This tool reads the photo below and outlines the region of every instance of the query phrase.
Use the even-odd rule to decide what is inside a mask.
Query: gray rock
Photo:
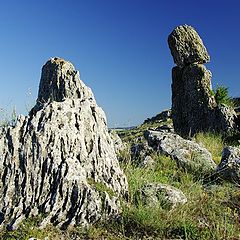
[[[108,133],[105,114],[97,104],[91,91],[80,79],[79,75],[71,63],[67,62],[62,59],[55,58],[50,60],[44,65],[40,85],[37,103],[28,116],[18,118],[16,126],[3,129],[0,135],[0,226],[8,225],[8,229],[14,229],[24,218],[39,215],[44,216],[41,224],[42,228],[47,224],[52,223],[62,228],[72,225],[86,225],[118,214],[120,210],[118,196],[127,194],[128,188],[126,177],[120,168],[114,149],[113,142]]]
[[[237,124],[238,117],[236,111],[231,107],[223,105],[218,105],[216,109],[215,107],[215,122],[214,120],[215,126],[215,130],[219,132],[222,131],[232,133],[230,132],[235,132],[237,131],[238,123]]]
[[[224,179],[232,182],[239,185],[240,183],[240,148],[228,146],[229,147],[225,147],[222,152],[222,158],[220,163],[218,166],[216,171],[218,175],[219,176]]]
[[[169,47],[175,63],[180,67],[181,67],[194,63],[205,63],[210,61],[210,57],[205,46],[204,46],[203,42],[198,34],[193,27],[187,25],[183,25],[183,26],[176,27],[168,37],[168,41]]]
[[[59,102],[63,101],[67,98],[72,99],[78,99],[83,100],[87,98],[91,98],[92,92],[83,88],[87,88],[86,86],[81,84],[79,80],[80,76],[79,72],[75,70],[74,66],[69,62],[63,59],[55,57],[57,58],[52,58],[43,66],[39,89],[37,102],[40,104],[44,104],[53,101]]]
[[[144,204],[153,207],[161,207],[165,209],[170,209],[177,206],[179,204],[184,204],[188,201],[186,197],[181,190],[169,185],[158,183],[150,183],[152,184],[147,184],[142,187],[137,193],[137,199],[142,201],[141,202]]]
[[[131,146],[130,153],[131,151],[131,161],[138,165],[139,166],[148,166],[146,165],[148,161],[149,160],[151,159],[146,159],[146,157],[151,155],[154,151],[153,150],[148,144],[146,141],[146,140],[139,143],[133,143]],[[151,160],[149,163],[152,162]]]
[[[163,131],[153,131],[149,130],[145,132],[145,136],[148,141],[148,144],[154,149],[159,152],[169,156],[173,159],[176,160],[179,166],[185,169],[195,173],[201,176],[214,172],[216,165],[212,159],[210,152],[206,149],[197,144],[196,142],[184,139],[178,135],[174,133]]]

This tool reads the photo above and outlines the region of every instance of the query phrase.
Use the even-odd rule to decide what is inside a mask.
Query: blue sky
[[[51,57],[58,56],[71,61],[80,72],[81,78],[93,91],[98,104],[102,107],[107,115],[109,127],[138,125],[145,119],[154,115],[171,106],[171,70],[174,65],[167,43],[167,37],[174,27],[183,24],[191,25],[196,28],[203,40],[211,56],[211,61],[207,66],[213,74],[212,83],[227,86],[231,96],[240,96],[239,66],[240,46],[240,4],[238,0],[219,1],[137,0],[32,0],[10,0],[6,1],[0,0],[0,84],[0,107],[10,111],[15,106],[18,113],[26,114],[26,109],[33,105],[37,94],[42,65]]]

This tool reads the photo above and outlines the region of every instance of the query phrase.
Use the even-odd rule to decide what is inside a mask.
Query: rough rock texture
[[[210,61],[210,57],[204,45],[202,40],[198,34],[193,27],[187,25],[183,25],[175,28],[168,38],[168,42],[171,52],[172,55],[176,64],[181,67],[188,65],[192,63],[206,63]]]
[[[214,131],[218,132],[235,131],[236,129],[235,123],[236,117],[234,110],[229,107],[217,106],[216,100],[212,93],[211,78],[212,74],[202,63],[208,62],[210,58],[202,41],[196,31],[190,26],[185,25],[176,28],[169,36],[168,40],[170,49],[174,60],[174,62],[178,65],[172,69],[172,115],[174,128],[177,133],[184,137],[189,136],[193,136],[195,133],[203,131]]]
[[[172,109],[173,113],[172,115],[174,126],[175,131],[181,135],[185,136],[192,135],[199,131],[209,130],[213,127],[214,121],[214,109],[217,105],[215,100],[211,93],[211,74],[204,65],[191,65],[184,68],[174,67],[172,71]]]
[[[225,147],[222,152],[222,158],[220,163],[217,168],[217,172],[220,177],[226,180],[230,181],[239,185],[240,183],[240,148],[228,146],[229,147]]]
[[[176,160],[179,166],[184,168],[189,171],[197,173],[199,175],[205,175],[214,172],[216,165],[212,159],[211,155],[208,150],[200,146],[195,142],[184,139],[178,135],[174,133],[163,131],[154,131],[148,130],[145,132],[145,136],[148,141],[148,143],[153,149],[158,151],[164,154],[168,155],[175,160]]]
[[[126,178],[119,166],[114,149],[113,142],[108,132],[105,115],[102,109],[98,107],[91,91],[80,79],[79,73],[75,69],[71,63],[59,58],[52,58],[43,67],[37,103],[28,116],[19,118],[15,127],[1,128],[0,135],[0,215],[1,226],[6,225],[11,229],[16,227],[25,217],[31,216],[42,215],[42,227],[50,222],[63,228],[69,225],[80,224],[85,225],[115,215],[119,212],[118,196],[127,194],[128,188]]]
[[[144,141],[138,143],[134,143],[132,144],[130,149],[131,157],[132,162],[133,162],[137,165],[141,167],[153,167],[154,163],[154,161],[151,157],[151,155],[154,151],[153,150],[148,144],[146,140],[142,140]]]
[[[216,109],[215,107],[215,116],[214,114],[215,120],[214,122],[215,126],[215,130],[219,132],[221,131],[228,132],[236,131],[239,126],[238,117],[236,112],[233,108],[223,105],[218,105]]]
[[[187,198],[186,197],[181,190],[169,185],[158,183],[150,183],[152,184],[147,184],[142,187],[137,193],[137,198],[140,198],[144,204],[145,204],[152,207],[157,207],[159,206],[166,209],[170,209],[174,207],[179,204],[183,204],[187,202]]]

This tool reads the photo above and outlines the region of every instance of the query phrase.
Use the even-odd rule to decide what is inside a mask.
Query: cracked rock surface
[[[109,136],[104,112],[97,104],[90,89],[80,80],[80,76],[71,63],[59,58],[52,58],[43,66],[37,102],[27,117],[19,116],[15,126],[0,129],[0,222],[1,226],[6,226],[10,229],[14,229],[25,217],[42,215],[42,227],[49,223],[65,228],[70,225],[80,224],[85,225],[116,215],[120,212],[119,203],[119,197],[127,195],[128,187],[126,178],[119,166],[111,137]]]

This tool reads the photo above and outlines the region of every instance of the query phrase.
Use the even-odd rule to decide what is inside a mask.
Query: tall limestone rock
[[[172,115],[175,131],[183,137],[191,136],[200,131],[218,131],[216,132],[235,130],[235,119],[236,115],[234,110],[226,106],[218,106],[214,97],[212,94],[211,78],[212,74],[203,64],[210,61],[210,57],[199,35],[191,26],[184,25],[175,28],[168,38],[168,42],[174,61],[177,66],[172,69]]]
[[[127,196],[128,190],[127,180],[119,165],[114,149],[112,140],[108,133],[105,114],[97,104],[91,91],[80,79],[79,72],[75,70],[71,63],[59,58],[52,58],[43,66],[37,102],[35,106],[27,117],[19,117],[15,127],[0,128],[0,226],[6,226],[10,229],[14,228],[25,218],[38,215],[42,216],[42,227],[49,223],[65,228],[69,225],[81,224],[85,225],[119,214],[119,196]]]

